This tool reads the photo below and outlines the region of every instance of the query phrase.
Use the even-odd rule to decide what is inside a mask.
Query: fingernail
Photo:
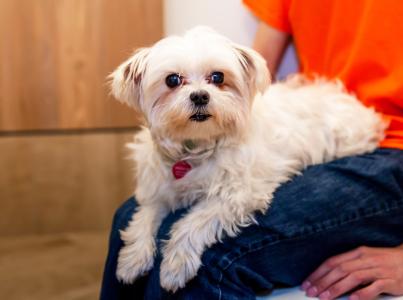
[[[308,281],[306,281],[302,283],[301,288],[302,290],[306,291],[311,285],[312,284]]]
[[[330,295],[330,292],[328,291],[326,291],[324,292],[319,295],[319,299],[322,300],[324,300],[329,299]]]
[[[355,295],[351,295],[349,298],[349,300],[359,300],[359,296]]]
[[[312,287],[310,287],[307,291],[307,293],[306,293],[308,297],[313,297],[317,295],[318,291],[316,287],[314,286]]]

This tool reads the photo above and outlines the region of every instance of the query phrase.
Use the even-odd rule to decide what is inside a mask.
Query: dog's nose
[[[209,101],[209,96],[208,92],[204,90],[199,90],[201,91],[192,92],[190,95],[190,100],[197,106],[201,106],[206,105]]]

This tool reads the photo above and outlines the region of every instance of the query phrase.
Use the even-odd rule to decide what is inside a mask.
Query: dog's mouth
[[[196,112],[196,113],[190,116],[190,120],[193,121],[199,122],[203,122],[209,119],[211,116],[210,114],[202,112]]]

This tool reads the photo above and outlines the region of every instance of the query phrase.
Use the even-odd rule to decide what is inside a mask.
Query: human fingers
[[[372,268],[376,266],[375,262],[370,256],[365,258],[358,258],[335,265],[330,271],[323,276],[311,282],[311,287],[307,291],[307,296],[316,296],[320,294],[341,280],[359,271]]]
[[[301,288],[306,291],[312,287],[312,282],[314,282],[328,273],[336,266],[344,262],[352,260],[360,257],[363,253],[363,252],[367,251],[366,247],[360,247],[351,251],[338,255],[332,257],[328,259],[324,262],[311,274],[307,278],[303,283]]]
[[[394,284],[392,279],[380,279],[375,281],[371,284],[363,288],[356,291],[352,294],[350,295],[349,300],[371,300],[375,299],[381,294],[388,291],[389,287]]]
[[[382,274],[383,269],[375,268],[371,268],[369,269],[361,270],[352,272],[337,282],[334,283],[321,293],[318,295],[319,299],[324,300],[336,299],[339,296],[344,294],[361,285],[365,285],[366,284],[371,283],[382,278],[387,275]]]

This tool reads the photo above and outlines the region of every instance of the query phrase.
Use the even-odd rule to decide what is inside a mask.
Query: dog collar
[[[183,160],[176,162],[172,167],[172,172],[175,179],[180,179],[184,177],[192,168],[192,166],[187,162]]]

